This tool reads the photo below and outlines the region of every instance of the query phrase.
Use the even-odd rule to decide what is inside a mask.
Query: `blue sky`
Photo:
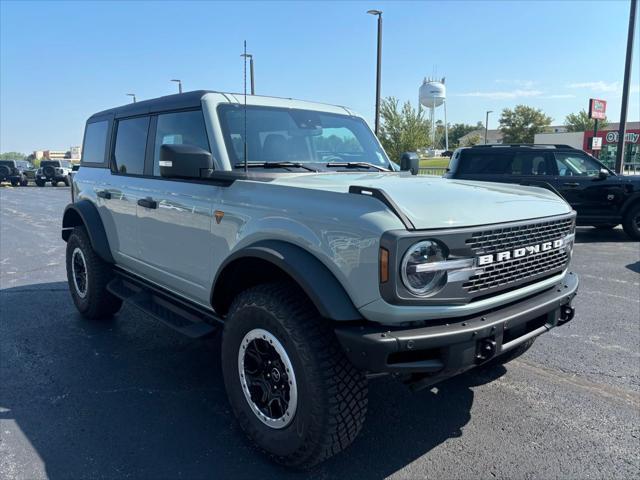
[[[522,103],[542,109],[560,125],[567,114],[587,107],[588,97],[606,98],[610,120],[619,119],[629,5],[627,0],[601,1],[547,1],[317,2],[25,2],[1,1],[0,12],[0,150],[30,152],[36,149],[66,149],[81,142],[84,122],[91,113],[129,102],[125,94],[134,91],[140,100],[174,93],[177,86],[168,80],[182,78],[185,90],[204,89],[242,91],[242,41],[247,39],[249,52],[255,55],[257,93],[347,105],[362,113],[372,124],[375,98],[375,18],[364,13],[371,8],[383,9],[384,29],[382,94],[417,103],[417,91],[425,75],[447,76],[449,123],[484,121],[484,111],[494,110],[489,127],[496,127],[500,109]],[[640,119],[638,25],[636,33],[629,120]]]

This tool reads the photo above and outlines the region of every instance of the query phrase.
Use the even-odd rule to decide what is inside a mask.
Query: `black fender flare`
[[[88,234],[93,250],[97,253],[100,258],[109,263],[114,263],[105,229],[98,211],[95,205],[90,201],[85,199],[68,205],[65,209],[63,216],[62,227],[62,238],[66,243],[74,226],[84,226]]]
[[[211,304],[216,311],[226,314],[220,306],[229,304],[233,300],[228,297],[228,290],[224,283],[229,280],[228,274],[232,272],[235,263],[243,259],[256,259],[268,262],[289,276],[301,289],[308,297],[315,306],[322,317],[333,320],[344,321],[361,320],[362,318],[343,286],[333,274],[317,257],[300,247],[283,241],[269,240],[258,242],[235,252],[227,258],[219,268],[214,280],[211,295]]]

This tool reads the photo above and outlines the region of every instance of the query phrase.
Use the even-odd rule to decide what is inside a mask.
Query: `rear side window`
[[[459,172],[465,174],[488,175],[549,175],[549,158],[547,153],[535,151],[482,151],[464,150],[461,155]]]
[[[464,174],[475,174],[498,175],[506,174],[511,172],[511,165],[514,159],[513,152],[493,152],[473,150],[463,150],[460,157],[459,173]]]
[[[108,128],[108,121],[103,121],[86,124],[85,135],[81,161],[82,164],[89,163],[100,164],[104,164],[105,160],[105,151]]]
[[[114,156],[115,167],[118,173],[137,175],[142,175],[144,172],[144,168],[147,138],[150,117],[139,117],[119,121],[117,127]]]
[[[169,113],[159,115],[157,121],[154,153],[153,172],[154,176],[160,176],[159,160],[160,158],[160,149],[163,144],[184,144],[197,146],[205,150],[210,151],[203,115],[201,111],[189,111],[185,112]]]

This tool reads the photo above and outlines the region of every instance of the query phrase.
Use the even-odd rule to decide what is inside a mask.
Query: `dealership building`
[[[544,133],[536,134],[534,144],[566,144],[576,148],[581,149],[596,156],[606,165],[610,168],[614,168],[617,149],[619,123],[612,123],[598,130],[597,136],[602,138],[602,148],[599,152],[590,150],[589,147],[590,140],[594,135],[594,131],[580,132],[566,132]],[[624,163],[627,165],[636,165],[640,166],[640,122],[627,122],[626,127],[626,139],[624,157]]]

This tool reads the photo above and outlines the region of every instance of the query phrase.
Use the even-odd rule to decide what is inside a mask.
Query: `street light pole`
[[[183,93],[181,80],[179,79],[173,79],[170,81],[175,82],[179,83],[178,84],[178,89],[180,94]]]
[[[624,79],[623,88],[621,111],[618,136],[618,141],[616,154],[615,171],[619,174],[623,173],[624,161],[625,135],[626,127],[628,104],[629,88],[631,73],[632,61],[633,41],[634,37],[637,0],[630,0],[630,8],[628,32]]]
[[[377,136],[379,132],[380,112],[380,102],[381,80],[381,66],[382,44],[382,11],[378,10],[370,10],[366,13],[373,15],[377,15],[378,18],[377,23],[377,63],[376,86],[376,94],[375,117],[375,133]]]
[[[485,146],[487,144],[488,128],[488,122],[489,114],[493,112],[494,111],[486,111],[485,129],[484,142]]]
[[[255,95],[254,71],[254,64],[253,55],[251,54],[241,54],[241,57],[245,57],[249,59],[250,65],[250,83],[251,95]]]
[[[133,93],[128,93],[125,95],[132,97],[133,101],[133,103],[136,103],[136,95]]]

